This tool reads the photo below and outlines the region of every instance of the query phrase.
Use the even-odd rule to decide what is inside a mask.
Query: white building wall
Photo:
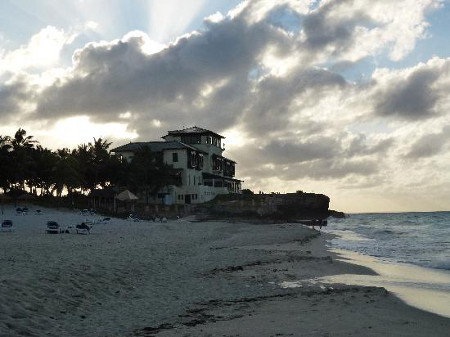
[[[214,199],[217,195],[222,194],[228,194],[228,190],[224,187],[218,188],[208,186],[200,185],[195,187],[191,187],[183,186],[181,187],[173,186],[173,204],[185,204],[186,194],[190,195],[191,202],[189,203],[194,204],[203,203]]]
[[[170,186],[167,193],[170,193],[173,204],[185,204],[186,199],[186,195],[190,195],[190,203],[193,204],[200,203],[211,200],[219,193],[226,193],[226,191],[216,189],[203,185],[203,170],[200,170],[188,168],[188,151],[185,149],[176,149],[163,151],[163,159],[166,164],[173,165],[174,168],[183,170],[181,174],[182,186]],[[178,153],[178,162],[173,162],[173,153]]]
[[[188,161],[187,154],[187,150],[185,149],[172,149],[170,150],[165,150],[163,153],[163,159],[166,164],[173,165],[173,168],[180,169],[186,169],[187,167],[187,159]],[[178,157],[178,161],[177,162],[173,162],[173,153],[177,153]]]
[[[212,144],[207,144],[207,136],[203,135],[201,137],[201,144],[187,144],[194,147],[206,153],[204,156],[204,166],[203,171],[207,173],[213,173],[212,167],[212,155],[215,154],[221,156],[223,155],[223,150],[221,146],[216,146]],[[166,141],[181,141],[181,136],[175,136],[167,135],[165,138]]]

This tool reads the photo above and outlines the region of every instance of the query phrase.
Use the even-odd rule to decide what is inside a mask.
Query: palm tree
[[[57,161],[53,168],[52,177],[54,184],[53,189],[58,197],[61,197],[65,187],[71,196],[73,191],[73,190],[79,186],[81,182],[81,178],[79,172],[77,168],[78,164],[75,158],[69,154],[63,149],[63,151],[57,151],[59,152]]]
[[[103,138],[95,139],[94,137],[94,143],[90,143],[88,144],[91,155],[91,163],[94,173],[93,178],[93,182],[91,178],[91,189],[93,189],[98,185],[105,187],[108,181],[108,177],[106,175],[106,170],[110,157],[109,150],[108,152],[109,147],[112,143],[102,139]]]
[[[11,177],[12,174],[10,162],[12,149],[11,140],[9,136],[0,136],[0,186],[5,193],[10,187]]]
[[[129,178],[128,182],[132,190],[140,192],[145,194],[146,203],[148,204],[150,195],[155,194],[162,188],[170,184],[174,183],[172,166],[168,165],[164,163],[160,152],[153,152],[147,147],[143,147],[137,152],[136,152],[129,166]]]
[[[46,195],[50,194],[50,190],[53,184],[52,177],[53,168],[58,160],[57,154],[48,149],[39,145],[32,151],[32,155],[34,164],[33,177],[28,183],[29,185],[33,186],[35,190],[40,189],[40,195]]]
[[[33,159],[31,153],[35,146],[39,142],[33,140],[33,136],[27,136],[24,129],[19,128],[16,132],[14,136],[11,140],[12,150],[12,163],[14,176],[13,181],[17,188],[25,190],[25,182],[33,176]]]
[[[91,185],[90,181],[92,180],[92,169],[91,164],[93,161],[91,152],[89,146],[85,144],[82,144],[72,151],[73,158],[77,161],[77,165],[80,177],[80,186],[82,194],[85,190],[89,190]]]
[[[13,146],[14,150],[26,148],[34,148],[35,144],[39,142],[33,140],[33,136],[26,136],[27,132],[23,129],[19,128],[16,132],[14,136],[11,141],[11,145]]]

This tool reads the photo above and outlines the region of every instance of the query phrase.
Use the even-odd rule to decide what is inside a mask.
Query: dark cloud
[[[368,142],[366,135],[363,134],[359,134],[353,138],[350,143],[346,151],[346,155],[349,157],[360,156],[365,156],[377,154],[386,154],[389,149],[391,148],[394,143],[394,140],[390,138],[376,141],[372,143]]]
[[[267,139],[260,142],[249,145],[244,148],[234,149],[230,152],[235,160],[239,163],[239,166],[249,168],[253,170],[263,165],[270,164],[270,166],[287,165],[295,164],[322,159],[331,159],[340,157],[342,153],[342,148],[341,143],[333,138],[319,135],[310,137],[306,140],[301,139],[306,138],[306,134],[300,135],[295,135],[289,134],[286,130],[285,135],[286,139],[278,140],[273,140]]]
[[[262,179],[275,176],[280,179],[289,181],[303,178],[324,179],[338,179],[351,176],[364,180],[379,173],[380,167],[380,156],[384,156],[393,143],[391,139],[370,142],[363,136],[356,138],[349,147],[344,146],[341,139],[345,137],[334,138],[323,136],[315,136],[306,141],[300,141],[294,138],[270,141],[266,144],[256,145],[233,151],[233,158],[237,160],[240,174],[252,176],[252,179]],[[362,146],[356,148],[356,141]]]
[[[450,126],[446,126],[440,133],[428,134],[423,136],[414,143],[408,153],[406,154],[406,158],[411,159],[417,159],[431,157],[438,154],[442,152],[442,151],[450,141]]]
[[[439,70],[431,68],[425,69],[419,69],[415,71],[406,78],[388,87],[387,90],[377,97],[377,102],[375,107],[375,111],[378,115],[385,116],[395,116],[412,120],[423,119],[431,117],[436,114],[434,108],[439,98],[438,91],[431,88],[439,77]]]
[[[306,35],[306,45],[314,49],[318,48],[322,48],[330,44],[336,44],[340,43],[346,45],[351,40],[352,30],[344,23],[338,25],[334,25],[327,21],[326,15],[323,11],[310,15],[305,18],[303,28]]]
[[[317,179],[324,179],[341,178],[353,175],[368,176],[378,173],[379,169],[379,162],[373,159],[348,160],[343,158],[336,160],[331,159],[315,161],[301,164],[283,173],[284,179],[293,180],[302,177],[307,177]]]
[[[236,18],[209,25],[209,30],[181,38],[174,44],[157,54],[145,55],[140,48],[144,42],[142,36],[131,37],[124,41],[103,45],[90,44],[75,54],[74,77],[62,83],[57,83],[43,92],[38,103],[38,114],[45,118],[63,114],[70,115],[89,113],[95,118],[104,120],[114,118],[118,114],[128,110],[141,113],[141,117],[146,115],[150,118],[177,121],[184,115],[193,121],[210,116],[211,112],[198,107],[195,103],[203,99],[202,92],[206,86],[222,81],[233,81],[214,96],[220,100],[226,99],[231,103],[248,91],[247,74],[256,64],[258,55],[270,44],[282,48],[288,48],[286,36],[274,27],[263,24],[248,25],[245,21]],[[238,110],[228,110],[228,115],[236,115],[242,113]],[[209,105],[218,106],[213,101]]]
[[[8,84],[0,85],[0,120],[5,122],[10,118],[15,116],[16,117],[22,113],[21,105],[29,100],[33,95],[33,93],[27,85],[23,79],[18,79]]]
[[[340,179],[348,177],[360,177],[361,185],[373,176],[380,172],[380,166],[379,161],[372,159],[352,160],[331,158],[329,159],[322,159],[296,164],[269,166],[260,166],[253,168],[240,169],[240,174],[245,177],[247,175],[251,176],[253,180],[257,181],[265,178],[276,177],[284,181],[293,181],[307,178],[311,178],[315,180],[334,179]]]
[[[88,114],[95,122],[116,121],[119,114],[130,110],[136,118],[131,120],[128,127],[142,134],[154,128],[148,123],[156,119],[167,125],[177,126],[202,123],[220,131],[230,127],[239,122],[252,134],[282,130],[289,126],[292,111],[291,104],[306,90],[315,90],[314,104],[324,96],[323,91],[332,88],[346,86],[346,81],[340,76],[324,69],[297,67],[284,77],[267,76],[256,82],[250,76],[251,72],[258,68],[261,55],[270,47],[283,54],[295,48],[291,38],[273,22],[278,15],[289,13],[287,6],[277,6],[267,14],[267,19],[251,24],[239,16],[216,23],[207,21],[207,31],[183,37],[174,44],[157,54],[147,55],[142,52],[143,36],[136,36],[107,44],[89,44],[74,55],[73,77],[49,87],[40,96],[37,110],[39,118],[48,118]],[[203,95],[208,86],[214,88],[211,94]]]
[[[279,164],[298,163],[319,159],[327,158],[331,158],[339,154],[340,149],[339,146],[334,139],[326,137],[319,137],[315,139],[307,142],[302,142],[294,143],[296,142],[273,141],[257,152],[256,155],[261,157],[267,162]]]
[[[246,123],[247,129],[255,134],[259,134],[263,132],[269,133],[277,130],[290,129],[291,117],[297,110],[298,106],[290,107],[295,100],[308,91],[313,91],[314,95],[307,98],[303,96],[302,105],[317,104],[321,99],[326,98],[328,89],[338,89],[346,86],[346,82],[343,77],[323,69],[315,68],[313,69],[297,69],[285,77],[267,76],[258,86],[255,95],[251,96],[252,101],[249,103],[248,112],[243,119]]]
[[[303,19],[303,31],[305,35],[305,46],[310,49],[315,50],[327,48],[332,48],[332,54],[336,55],[341,52],[346,50],[353,44],[355,31],[356,26],[369,26],[374,23],[365,13],[358,11],[350,11],[346,10],[346,16],[338,19],[332,15],[335,11],[339,11],[339,7],[348,5],[351,1],[346,0],[342,1],[331,1],[320,7],[315,11]]]

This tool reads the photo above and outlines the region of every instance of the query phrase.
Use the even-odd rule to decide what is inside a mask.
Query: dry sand
[[[16,216],[10,206],[2,219],[12,218],[16,230],[12,233],[0,233],[0,336],[362,336],[450,336],[450,320],[406,305],[382,288],[313,283],[311,278],[343,273],[366,274],[374,273],[369,269],[339,261],[325,249],[325,235],[298,225],[261,225],[217,222],[197,223],[182,219],[166,223],[138,222],[114,219],[107,224],[95,225],[91,235],[61,234],[55,235],[45,234],[45,224],[47,220],[59,221],[64,227],[84,221],[84,217],[76,213],[44,209],[41,216],[36,215]],[[302,286],[294,288],[282,287],[290,281],[296,281]]]

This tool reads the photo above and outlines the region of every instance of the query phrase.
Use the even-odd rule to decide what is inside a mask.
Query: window
[[[223,162],[222,158],[216,155],[214,155],[212,156],[213,166],[213,170],[216,171],[222,171],[223,166]]]
[[[199,153],[198,156],[198,169],[203,169],[204,158],[203,154]]]
[[[181,138],[181,142],[187,144],[201,144],[201,136],[199,135],[183,135]]]
[[[178,153],[172,153],[172,161],[174,162],[178,162]]]
[[[196,168],[198,163],[198,161],[197,154],[193,151],[191,151],[188,158],[189,158],[188,163],[189,168]]]

